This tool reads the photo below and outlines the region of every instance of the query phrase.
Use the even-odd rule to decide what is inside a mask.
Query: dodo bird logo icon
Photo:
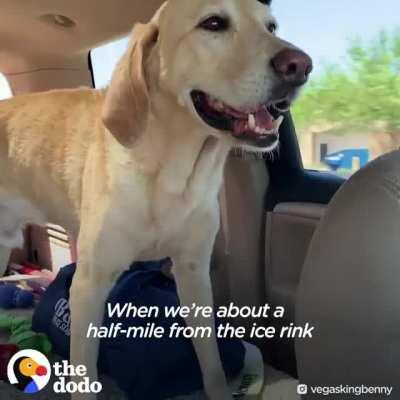
[[[7,371],[9,382],[23,392],[32,394],[41,391],[49,382],[51,375],[51,367],[47,358],[41,353],[35,350],[22,350],[14,355],[10,360],[8,364]]]

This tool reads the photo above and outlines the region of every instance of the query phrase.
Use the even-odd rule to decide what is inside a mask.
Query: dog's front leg
[[[96,327],[100,327],[104,316],[105,304],[111,285],[107,282],[96,282],[91,280],[91,275],[84,276],[77,271],[72,284],[70,294],[71,320],[71,331],[70,362],[75,367],[81,365],[85,366],[87,370],[87,375],[92,382],[98,379],[97,366],[99,343],[99,338],[87,337],[88,328],[91,323]],[[77,400],[83,400],[96,399],[96,394],[82,394],[76,393],[72,395],[72,399]],[[89,267],[83,263],[79,263],[77,268],[83,270]],[[78,384],[83,379],[79,377],[72,377],[71,380]],[[99,265],[93,264],[89,268],[96,267]]]
[[[196,234],[189,235],[189,240],[182,240],[182,253],[173,259],[174,263],[173,270],[181,306],[191,307],[193,304],[214,307],[209,267],[215,235],[218,229],[218,215],[210,219],[200,218],[195,230]],[[198,358],[202,373],[204,388],[209,400],[232,400],[232,395],[229,389],[223,368],[217,343],[214,318],[194,317],[192,313],[186,320],[186,325],[194,328],[201,327],[211,328],[213,334],[211,338],[194,338],[193,342],[196,354]],[[199,227],[206,227],[200,231]]]
[[[87,338],[88,328],[91,324],[96,327],[101,327],[103,321],[106,301],[110,291],[116,280],[122,271],[129,267],[135,256],[135,250],[131,242],[117,231],[104,223],[102,215],[96,215],[96,223],[82,226],[78,241],[78,266],[72,284],[70,295],[71,319],[71,342],[70,359],[73,366],[84,365],[87,369],[87,376],[92,380],[97,380],[98,376],[97,367],[99,340],[91,335]],[[93,394],[84,394],[76,393],[72,396],[73,400],[93,400],[97,397]],[[83,379],[75,376],[72,380],[78,383]]]
[[[193,343],[200,365],[202,373],[205,392],[210,400],[231,400],[232,396],[229,391],[218,348],[215,331],[215,322],[214,318],[203,318],[199,317],[195,318],[192,315],[185,320],[187,325],[194,328],[201,327],[211,328],[214,335],[210,338],[194,338]],[[174,270],[175,279],[177,284],[179,297],[181,305],[190,307],[194,304],[201,306],[213,306],[213,298],[210,278],[208,268],[209,259],[200,263],[196,260],[177,261]]]

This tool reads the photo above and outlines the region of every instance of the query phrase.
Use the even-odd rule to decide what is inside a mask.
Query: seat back
[[[350,179],[336,195],[314,237],[305,263],[298,294],[296,313],[297,324],[302,325],[308,322],[315,327],[313,339],[300,339],[295,343],[300,382],[308,385],[329,386],[349,385],[354,386],[394,386],[392,398],[400,398],[400,151],[396,151],[373,162]],[[357,399],[365,397],[355,394],[345,395],[331,395],[332,399]],[[321,398],[309,392],[303,399]],[[370,395],[370,399],[383,398],[378,395]]]

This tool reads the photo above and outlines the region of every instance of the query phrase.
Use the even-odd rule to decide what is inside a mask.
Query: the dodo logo
[[[41,391],[49,382],[51,375],[51,367],[47,358],[40,352],[33,350],[22,350],[14,355],[10,360],[8,364],[7,371],[9,382],[23,392],[32,394]]]

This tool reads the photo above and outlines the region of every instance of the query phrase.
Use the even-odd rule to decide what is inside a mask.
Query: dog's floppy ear
[[[102,113],[103,122],[106,127],[121,144],[126,147],[132,147],[141,134],[145,131],[147,124],[150,107],[149,93],[145,68],[145,65],[151,50],[158,38],[158,27],[152,22],[145,24],[136,24],[133,30],[131,42],[127,51],[117,66],[112,78],[110,86],[107,90]]]

